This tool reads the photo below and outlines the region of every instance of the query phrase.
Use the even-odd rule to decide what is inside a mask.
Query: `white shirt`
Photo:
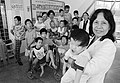
[[[88,63],[86,66],[83,76],[81,77],[81,81],[83,80],[87,80],[83,77],[86,75],[90,77],[88,81],[86,82],[79,82],[82,83],[102,83],[104,82],[105,74],[107,73],[111,66],[113,62],[115,55],[116,51],[116,47],[113,42],[109,39],[104,39],[103,41],[99,41],[99,39],[97,39],[88,49],[88,51],[90,54],[92,58]]]
[[[41,30],[42,28],[46,28],[46,27],[44,23],[39,24],[37,21],[37,24],[36,22],[34,26],[37,27],[38,30]]]
[[[33,50],[35,54],[35,55],[39,60],[43,58],[45,56],[44,52],[44,48],[42,47],[39,49],[33,48]]]

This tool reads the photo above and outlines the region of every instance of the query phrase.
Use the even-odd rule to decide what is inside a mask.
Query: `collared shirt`
[[[25,29],[23,25],[21,24],[19,25],[17,25],[13,26],[13,30],[14,34],[16,40],[23,40],[25,37]]]

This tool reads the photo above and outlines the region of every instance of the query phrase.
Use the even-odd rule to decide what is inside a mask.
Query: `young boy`
[[[71,33],[70,49],[66,52],[64,59],[65,59],[65,63],[63,67],[65,68],[63,68],[64,70],[62,71],[65,71],[66,67],[66,64],[70,64],[71,65],[65,74],[65,72],[62,74],[64,74],[62,78],[61,79],[61,83],[80,83],[80,79],[84,70],[84,68],[89,60],[90,60],[90,56],[86,49],[88,45],[90,37],[89,39],[89,37],[88,33],[85,31],[81,29],[76,29],[78,30],[73,30]]]
[[[46,53],[46,63],[49,63],[49,60],[51,60],[52,65],[55,70],[57,67],[54,62],[54,58],[53,51],[52,52],[53,48],[52,45],[53,47],[53,43],[52,39],[47,38],[47,30],[44,28],[40,30],[41,37],[43,38],[43,45],[45,49]]]
[[[27,70],[32,72],[30,73],[34,74],[35,69],[38,63],[39,64],[45,64],[46,60],[46,57],[44,52],[44,48],[42,47],[43,39],[41,37],[37,37],[35,40],[35,45],[32,49],[30,56],[29,63],[29,70]],[[41,72],[40,77],[43,75],[44,71],[43,66],[45,65],[42,65],[40,66],[42,71]],[[31,78],[35,78],[33,77],[35,76],[31,75]]]
[[[15,37],[15,55],[17,62],[19,65],[23,65],[22,61],[21,63],[20,53],[20,49],[22,42],[22,41],[25,37],[25,29],[23,25],[21,23],[21,17],[19,16],[15,16],[14,18],[14,22],[15,24],[12,29],[11,32]]]
[[[42,16],[37,16],[37,21],[34,25],[36,29],[36,33],[37,37],[40,37],[40,34],[39,33],[42,28],[46,28],[45,23],[44,25]]]

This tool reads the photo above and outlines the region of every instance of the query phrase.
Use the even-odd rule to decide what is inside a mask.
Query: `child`
[[[61,20],[64,20],[64,10],[62,9],[60,9],[59,12],[60,15],[57,17],[59,23]]]
[[[59,35],[57,31],[58,29],[55,24],[54,21],[50,21],[50,25],[51,27],[49,31],[49,38],[53,39],[58,37]]]
[[[58,52],[60,56],[61,59],[61,61],[64,56],[67,50],[69,49],[68,38],[67,36],[62,36],[60,41],[58,41],[54,42],[60,45],[56,45],[58,48]],[[63,61],[62,60],[62,62],[63,62]]]
[[[63,74],[64,74],[62,78],[61,79],[61,83],[72,83],[70,82],[75,83],[80,83],[80,79],[84,70],[84,68],[89,60],[90,60],[90,56],[86,49],[88,45],[90,37],[89,39],[89,37],[88,33],[85,31],[81,29],[77,29],[79,30],[73,30],[71,33],[70,49],[66,52],[65,57],[64,56],[65,62],[63,63],[65,63],[63,67],[64,70],[63,71],[67,70],[66,69],[66,64],[70,64],[71,65],[69,69],[68,69],[66,73],[64,71]]]
[[[36,33],[37,37],[40,37],[40,33],[39,33],[42,28],[46,28],[45,23],[44,25],[42,16],[37,16],[37,21],[34,25],[36,29]]]
[[[78,26],[78,27],[72,27],[72,30],[77,29],[79,29],[79,26],[78,18],[76,17],[75,16],[72,20],[72,26]]]
[[[25,25],[27,29],[25,37],[26,45],[25,57],[26,56],[28,56],[29,59],[29,55],[30,51],[29,46],[31,45],[35,38],[35,29],[34,29],[32,21],[30,19],[26,19],[25,21]]]
[[[67,24],[67,21],[66,20],[62,20],[61,19],[60,24],[58,28],[58,33],[60,33],[60,37],[64,36],[62,35],[68,36],[66,24]]]
[[[57,67],[54,62],[54,58],[53,49],[53,43],[52,39],[47,38],[47,30],[44,28],[40,30],[40,34],[43,39],[43,45],[45,49],[47,55],[46,56],[46,63],[49,63],[49,60],[51,60],[52,65],[55,70]]]
[[[32,50],[30,55],[29,64],[29,72],[30,70],[33,75],[34,74],[36,66],[37,66],[37,64],[45,64],[40,66],[42,71],[41,72],[40,77],[43,75],[44,71],[43,66],[45,65],[46,59],[45,53],[44,52],[44,48],[42,47],[43,39],[41,37],[37,37],[35,40],[35,45]],[[31,75],[31,78],[35,78],[33,77],[35,76]]]
[[[25,34],[25,29],[23,25],[21,23],[21,17],[19,16],[15,16],[14,18],[14,22],[15,24],[12,29],[11,32],[14,36],[15,38],[15,55],[17,62],[19,65],[23,65],[22,61],[21,63],[20,53],[20,49],[22,42],[23,38],[24,40]]]

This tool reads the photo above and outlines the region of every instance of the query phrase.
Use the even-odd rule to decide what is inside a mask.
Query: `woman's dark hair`
[[[21,17],[19,16],[15,16],[14,19],[18,19],[16,20],[21,21]]]
[[[68,43],[68,37],[66,36],[62,36],[61,39],[62,41],[62,38],[66,38],[66,41],[65,45],[69,44]]]
[[[26,19],[25,21],[25,25],[26,25],[28,21],[33,25],[31,26],[34,26],[32,21],[30,19]]]
[[[91,36],[94,36],[93,30],[93,26],[92,26],[94,21],[97,17],[99,13],[103,13],[104,18],[108,21],[110,30],[108,32],[106,35],[101,37],[100,41],[102,41],[106,38],[108,38],[112,40],[114,43],[115,39],[114,36],[115,28],[116,24],[115,26],[115,21],[113,15],[111,11],[107,9],[97,9],[92,15],[90,19],[89,33]]]
[[[71,33],[70,37],[74,39],[76,41],[77,41],[81,42],[79,46],[80,46],[84,47],[88,45],[89,43],[90,38],[89,35],[85,30],[81,29],[74,29],[76,30],[72,30]]]
[[[66,8],[70,9],[70,6],[69,5],[65,5],[64,8],[65,10]]]
[[[35,38],[35,40],[36,44],[38,41],[38,40],[42,40],[42,41],[44,40],[40,37],[39,37]]]
[[[45,13],[47,16],[47,12],[42,12],[42,17]]]
[[[49,18],[50,13],[53,13],[54,17],[55,16],[55,12],[53,10],[49,10],[47,15],[48,15]]]

